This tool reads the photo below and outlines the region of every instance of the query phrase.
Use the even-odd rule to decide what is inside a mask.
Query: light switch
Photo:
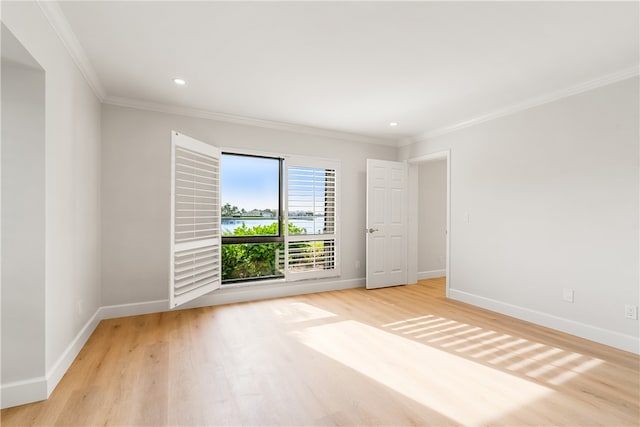
[[[574,303],[574,291],[573,289],[565,288],[563,290],[563,300],[566,302]]]

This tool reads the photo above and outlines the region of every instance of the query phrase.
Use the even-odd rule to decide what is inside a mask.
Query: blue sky
[[[223,155],[221,165],[222,189],[222,205],[227,203],[249,211],[253,209],[264,209],[268,208],[278,210],[278,190],[279,160],[243,156]]]

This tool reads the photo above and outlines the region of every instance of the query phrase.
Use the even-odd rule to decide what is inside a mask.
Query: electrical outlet
[[[625,318],[636,320],[638,319],[638,307],[633,305],[625,305]]]
[[[564,288],[563,291],[563,301],[571,303],[575,302],[574,301],[574,290],[569,288]]]
[[[358,260],[356,260],[355,265],[355,267],[357,270],[360,269],[360,261]]]

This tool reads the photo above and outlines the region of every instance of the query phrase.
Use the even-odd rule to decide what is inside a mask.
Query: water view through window
[[[335,169],[288,165],[285,183],[282,159],[256,156],[223,153],[221,157],[221,186],[222,270],[223,284],[241,281],[283,277],[285,270],[298,273],[333,269],[335,265],[335,244],[334,239],[336,212]],[[282,214],[280,210],[282,206],[288,206],[288,227],[286,234],[283,229]],[[295,237],[285,251],[285,234]]]
[[[226,154],[222,156],[221,169],[222,216],[221,223],[223,235],[249,235],[249,230],[253,230],[252,235],[278,235],[280,159]]]
[[[222,235],[227,236],[253,235],[270,236],[278,235],[280,168],[280,159],[230,154],[223,154],[221,164],[222,177],[221,188],[222,204],[221,221]],[[333,227],[332,220],[325,217],[328,206],[325,197],[326,176],[329,172],[323,170],[295,169],[289,172],[289,208],[290,234],[319,234]],[[326,188],[331,193],[333,187]]]

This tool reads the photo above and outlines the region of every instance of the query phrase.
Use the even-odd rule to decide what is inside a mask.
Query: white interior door
[[[367,205],[366,222],[367,226],[366,275],[366,288],[370,289],[405,284],[407,283],[407,220],[407,187],[408,169],[406,163],[379,160],[367,159]]]

